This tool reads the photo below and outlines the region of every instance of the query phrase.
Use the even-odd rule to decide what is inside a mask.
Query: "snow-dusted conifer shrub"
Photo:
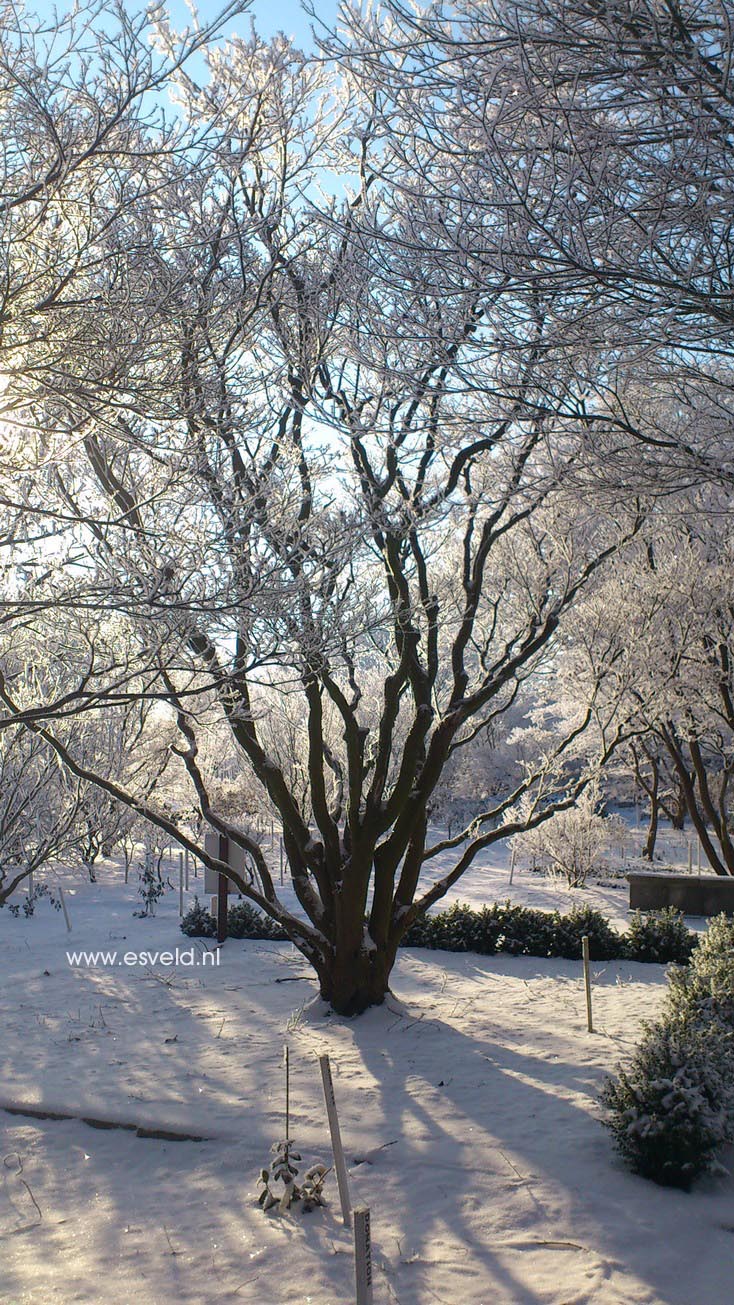
[[[701,1024],[720,1023],[734,1034],[734,921],[723,914],[711,920],[707,931],[701,938],[693,953],[690,966],[685,970],[674,969],[670,972],[666,1006],[668,1017],[673,1020],[690,1021]]]
[[[235,940],[248,939],[281,941],[287,938],[285,932],[275,923],[244,901],[234,903],[228,908],[227,919],[227,928],[228,936]],[[215,917],[195,897],[195,903],[182,918],[180,928],[185,935],[196,937],[215,937],[217,932]]]
[[[282,941],[287,938],[285,932],[274,922],[243,900],[232,905],[228,910],[228,935],[235,939],[249,939]]]
[[[186,936],[215,938],[217,931],[214,916],[200,902],[196,895],[194,903],[181,919],[180,929]]]
[[[600,1094],[607,1124],[625,1161],[634,1171],[663,1184],[688,1188],[701,1173],[717,1169],[717,1148],[734,1139],[734,923],[722,915],[711,922],[708,932],[693,951],[690,965],[686,969],[675,967],[669,972],[669,985],[661,1021],[648,1026],[629,1066],[607,1082]]]
[[[606,1112],[606,1123],[625,1162],[635,1172],[658,1183],[688,1189],[696,1177],[717,1167],[716,1152],[730,1134],[722,1098],[724,1091],[722,1076],[726,1059],[715,1035],[710,1042],[701,1029],[662,1022],[649,1026],[627,1069],[621,1069],[616,1078],[607,1081],[600,1096]]]

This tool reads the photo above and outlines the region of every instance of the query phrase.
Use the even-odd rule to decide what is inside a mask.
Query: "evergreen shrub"
[[[699,1175],[721,1169],[717,1157],[720,1146],[734,1140],[734,922],[719,915],[691,953],[688,967],[674,966],[668,974],[668,987],[660,1021],[645,1026],[643,1037],[629,1064],[606,1082],[600,1095],[605,1121],[625,1162],[636,1172],[659,1183],[688,1189]]]
[[[687,929],[680,913],[671,908],[645,919],[635,916],[627,934],[616,931],[601,912],[587,906],[563,914],[513,904],[507,900],[475,911],[466,904],[456,903],[442,912],[421,917],[411,925],[403,940],[404,946],[455,951],[469,951],[489,955],[497,953],[579,959],[582,953],[582,936],[589,936],[591,958],[595,961],[618,959],[682,963],[688,960],[697,938]]]
[[[286,940],[287,936],[280,927],[246,901],[239,901],[229,907],[227,915],[228,929],[228,936],[234,939]],[[194,904],[181,920],[181,930],[186,936],[214,938],[217,934],[216,918],[195,898]]]

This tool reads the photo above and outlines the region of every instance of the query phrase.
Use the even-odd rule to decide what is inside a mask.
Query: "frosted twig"
[[[18,1152],[12,1152],[5,1155],[3,1159],[3,1167],[9,1172],[14,1173],[26,1190],[35,1209],[38,1215],[38,1223],[42,1222],[43,1216],[39,1205],[28,1182],[23,1176],[23,1164],[21,1156]],[[16,1166],[14,1169],[11,1167],[14,1160]]]
[[[169,1233],[167,1227],[164,1222],[163,1227],[164,1233],[166,1237],[171,1255],[175,1256],[180,1253],[174,1249],[172,1245]]]

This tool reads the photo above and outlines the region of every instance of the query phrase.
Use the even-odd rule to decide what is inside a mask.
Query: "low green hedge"
[[[588,935],[591,959],[597,961],[616,959],[686,964],[696,943],[696,935],[687,929],[679,912],[671,907],[646,916],[635,913],[625,934],[615,930],[602,913],[589,907],[576,908],[566,915],[512,904],[508,901],[487,906],[478,911],[458,902],[439,914],[422,917],[408,930],[402,945],[454,951],[469,951],[489,955],[497,953],[578,959],[582,952],[582,936]]]
[[[671,907],[645,916],[636,912],[626,933],[620,933],[612,927],[602,913],[589,907],[576,908],[567,914],[514,905],[508,901],[476,910],[458,902],[440,913],[423,917],[411,926],[403,940],[403,946],[492,955],[496,953],[577,959],[581,957],[583,935],[589,936],[591,960],[598,961],[615,959],[684,964],[689,961],[697,937],[687,929],[679,912]],[[277,925],[245,901],[240,901],[228,909],[228,933],[233,939],[283,940],[287,936]],[[213,916],[197,901],[181,921],[181,930],[189,936],[216,937],[216,923]]]

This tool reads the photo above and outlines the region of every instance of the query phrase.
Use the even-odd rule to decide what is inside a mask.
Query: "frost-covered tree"
[[[72,856],[77,839],[80,783],[65,770],[54,750],[40,738],[18,726],[0,732],[0,907],[40,868]]]
[[[642,530],[657,483],[642,477],[631,453],[644,438],[648,472],[660,470],[653,438],[660,393],[614,385],[623,331],[600,329],[599,305],[589,286],[539,277],[524,245],[527,217],[508,202],[467,107],[466,81],[412,77],[419,47],[409,46],[404,67],[391,64],[394,31],[382,37],[382,61],[343,51],[334,63],[307,59],[281,37],[266,45],[255,34],[208,53],[205,78],[176,77],[180,150],[156,155],[154,194],[146,193],[105,240],[96,311],[65,321],[65,357],[52,384],[26,398],[45,432],[46,463],[23,487],[21,527],[43,521],[54,536],[55,564],[24,573],[30,538],[20,538],[9,619],[27,619],[36,608],[85,614],[90,631],[111,606],[128,632],[121,653],[96,648],[67,684],[34,692],[6,675],[0,686],[7,715],[53,746],[73,774],[129,806],[216,868],[227,868],[173,821],[170,810],[94,770],[65,731],[65,714],[142,700],[158,702],[174,732],[168,741],[203,822],[246,852],[250,873],[234,876],[242,892],[281,925],[316,969],[323,995],[340,1012],[355,1013],[383,1000],[399,941],[418,915],[440,899],[488,845],[572,805],[627,727],[604,687],[619,649],[600,638],[582,702],[530,729],[518,783],[494,794],[449,838],[431,841],[427,817],[447,769],[480,737],[497,734],[524,694],[555,683],[570,617]],[[277,892],[269,850],[248,817],[236,819],[206,744],[212,713],[236,764],[253,778],[266,808],[277,813],[300,911],[290,911]],[[505,98],[481,91],[485,124],[504,122]],[[531,118],[516,138],[536,150]],[[670,418],[677,435],[685,423],[679,409]]]
[[[628,743],[635,767],[650,795],[653,821],[647,838],[654,843],[657,813],[665,799],[659,791],[664,775],[698,835],[706,858],[717,874],[734,874],[731,785],[734,774],[734,687],[732,680],[734,596],[731,578],[731,549],[728,529],[732,508],[729,497],[720,492],[673,500],[654,514],[647,537],[578,613],[571,683],[597,683],[601,628],[611,654],[603,691],[609,712],[614,701],[628,722]]]
[[[385,0],[381,5],[349,10],[352,18],[325,46],[348,63],[356,80],[375,87],[375,116],[382,121],[395,109],[414,124],[416,135],[444,166],[444,194],[437,193],[431,239],[439,242],[446,262],[484,258],[489,273],[520,278],[539,293],[550,287],[578,300],[580,343],[591,314],[599,315],[610,340],[620,341],[620,326],[632,344],[645,346],[637,361],[643,368],[655,342],[671,355],[683,350],[692,373],[705,374],[706,362],[730,358],[733,319],[731,221],[734,174],[730,144],[733,126],[731,14],[718,0],[565,0],[562,5],[549,0],[449,0],[425,7]],[[506,237],[496,253],[476,239],[484,221],[501,205]],[[440,207],[450,194],[462,199],[470,223],[458,229]]]
[[[375,135],[368,105],[347,79],[306,60],[280,38],[268,47],[254,37],[211,57],[207,86],[180,80],[181,114],[221,140],[202,166],[171,184],[151,234],[143,205],[135,260],[119,258],[118,279],[134,305],[142,276],[160,288],[155,354],[133,355],[120,385],[135,387],[136,407],[122,411],[100,394],[81,449],[64,462],[64,495],[47,481],[33,490],[65,531],[70,564],[55,571],[52,597],[57,606],[110,601],[139,634],[139,651],[119,670],[118,693],[156,695],[173,712],[179,737],[175,747],[204,820],[248,853],[253,877],[238,880],[241,890],[281,924],[317,969],[323,994],[339,1011],[354,1012],[383,999],[400,939],[417,915],[438,901],[484,848],[517,827],[517,800],[533,794],[532,824],[542,821],[583,787],[586,774],[558,766],[592,716],[587,709],[529,765],[512,790],[495,796],[449,839],[430,843],[427,813],[448,762],[512,708],[525,683],[553,653],[563,619],[603,566],[633,539],[646,513],[640,497],[610,505],[590,478],[582,497],[577,482],[588,462],[582,388],[573,369],[548,363],[543,344],[554,323],[555,304],[520,285],[487,283],[483,266],[468,264],[448,288],[440,252],[414,242],[416,223],[435,221],[433,157],[421,154],[420,188],[409,210],[377,164],[407,182],[406,145],[421,147],[409,123]],[[282,826],[288,863],[302,914],[290,912],[279,898],[265,850],[248,822],[235,822],[218,801],[215,780],[202,763],[205,714],[215,700],[240,763],[251,771]],[[5,682],[4,703],[52,742],[74,773],[87,780],[95,770]],[[167,814],[107,780],[102,787],[170,830]],[[73,430],[80,419],[71,363],[57,420]],[[91,665],[85,692],[109,697],[109,669]],[[285,751],[273,723],[274,701],[298,745]],[[487,241],[502,242],[500,220],[485,225]],[[441,853],[450,868],[422,882]],[[501,344],[509,323],[516,339],[511,352]],[[464,221],[461,203],[448,216],[455,227]],[[101,316],[97,356],[107,348]],[[347,196],[340,181],[352,159]]]
[[[606,855],[613,846],[626,842],[626,829],[620,818],[614,815],[603,815],[598,792],[590,786],[570,808],[558,812],[542,826],[516,836],[512,844],[522,855],[531,858],[534,864],[564,878],[570,887],[584,887],[589,876],[600,871],[604,864]]]

